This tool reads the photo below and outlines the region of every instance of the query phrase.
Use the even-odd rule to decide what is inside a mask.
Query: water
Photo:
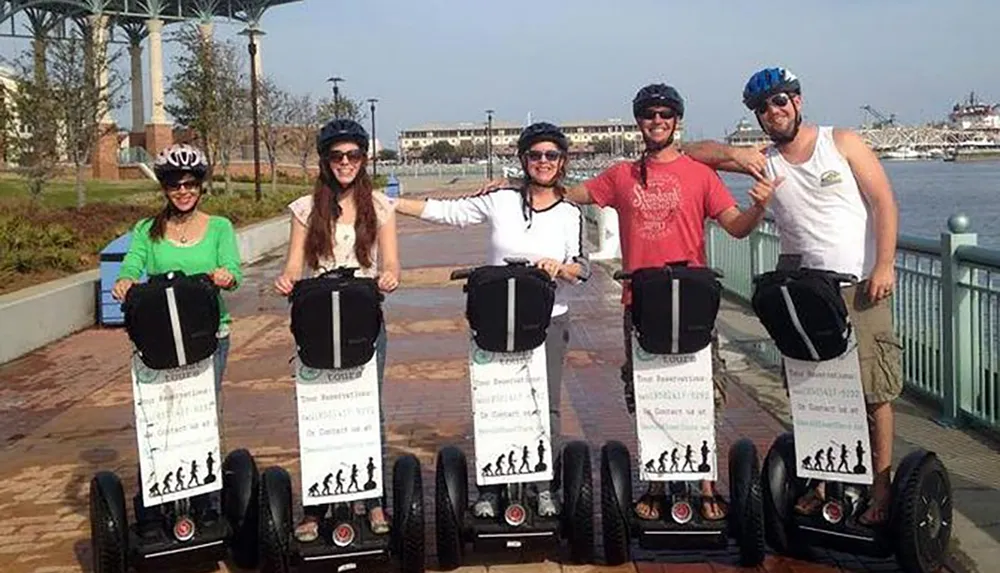
[[[941,233],[947,231],[947,220],[950,215],[961,212],[970,218],[972,232],[977,233],[979,246],[1000,250],[1000,161],[967,162],[919,161],[883,161],[882,163],[893,186],[900,211],[900,233],[939,240]],[[751,178],[722,172],[722,176],[740,203],[748,202],[746,193],[751,185]]]

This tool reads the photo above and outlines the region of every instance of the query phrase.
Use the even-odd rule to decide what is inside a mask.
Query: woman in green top
[[[134,226],[129,250],[121,265],[118,278],[112,290],[112,297],[123,302],[128,291],[144,272],[149,275],[161,274],[172,271],[181,271],[188,275],[204,273],[209,275],[217,286],[226,290],[235,290],[242,280],[239,253],[233,224],[225,217],[211,216],[197,209],[208,168],[206,158],[201,151],[187,144],[176,144],[165,149],[155,158],[154,171],[167,199],[165,207],[154,218],[141,220]],[[220,293],[220,323],[218,348],[214,356],[216,396],[218,400],[229,348],[229,326],[231,319]]]

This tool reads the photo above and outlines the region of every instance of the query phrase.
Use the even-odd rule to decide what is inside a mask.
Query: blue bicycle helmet
[[[322,157],[326,155],[333,144],[345,141],[355,142],[361,150],[367,153],[369,144],[369,136],[365,130],[358,122],[348,119],[334,119],[327,123],[323,127],[317,135],[316,145],[318,154]]]
[[[518,154],[521,155],[530,149],[531,146],[540,141],[548,141],[553,143],[564,153],[568,151],[569,147],[568,139],[558,127],[550,123],[544,122],[539,122],[526,127],[520,134],[517,144]]]
[[[753,74],[747,82],[743,91],[743,103],[749,110],[755,110],[763,102],[772,95],[783,92],[801,94],[801,87],[798,78],[787,69],[779,67],[772,67],[763,69]]]
[[[635,96],[633,100],[633,116],[637,118],[644,109],[655,106],[664,106],[670,108],[677,114],[678,118],[683,118],[684,112],[684,102],[682,98],[675,88],[664,84],[650,84],[640,89]]]

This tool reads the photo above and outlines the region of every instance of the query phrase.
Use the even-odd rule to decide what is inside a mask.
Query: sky
[[[343,76],[342,93],[354,98],[377,97],[377,138],[395,148],[397,131],[429,122],[485,121],[485,109],[493,108],[497,119],[522,123],[528,118],[555,122],[630,117],[632,96],[645,83],[662,82],[675,86],[685,98],[688,137],[722,138],[743,117],[752,120],[739,98],[748,75],[761,67],[779,65],[791,69],[803,83],[804,112],[808,121],[857,127],[866,116],[860,107],[867,104],[908,124],[943,120],[955,102],[967,98],[971,90],[987,102],[1000,103],[1000,2],[989,0],[792,0],[761,2],[745,0],[533,0],[305,0],[272,8],[263,18],[262,71],[292,93],[330,96],[329,76]],[[9,57],[27,45],[21,40],[1,39],[0,54]],[[235,38],[242,25],[218,22],[215,29],[219,38]],[[167,44],[164,55],[169,75],[175,50]],[[119,115],[127,126],[130,115],[127,106]]]

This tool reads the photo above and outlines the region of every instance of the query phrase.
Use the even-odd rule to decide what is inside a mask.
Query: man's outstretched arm
[[[765,180],[766,160],[762,150],[768,146],[764,144],[751,147],[737,147],[710,140],[703,140],[698,142],[682,143],[681,151],[696,160],[718,170],[747,174],[759,180]]]

